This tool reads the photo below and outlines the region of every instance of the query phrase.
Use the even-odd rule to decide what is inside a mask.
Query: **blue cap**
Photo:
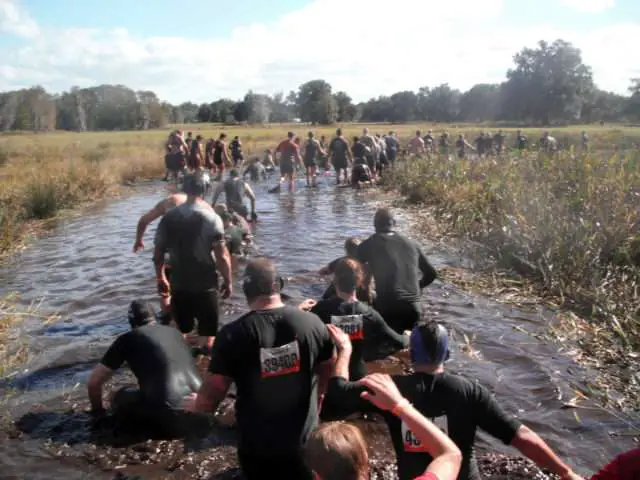
[[[411,359],[414,364],[431,365],[439,365],[448,360],[450,355],[449,348],[449,339],[447,330],[443,325],[437,324],[437,334],[435,349],[435,355],[433,359],[429,353],[424,340],[422,330],[425,325],[419,325],[413,328],[410,337],[410,347]]]

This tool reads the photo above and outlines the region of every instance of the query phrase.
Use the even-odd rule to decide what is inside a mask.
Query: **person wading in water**
[[[280,170],[285,182],[288,182],[288,188],[290,192],[294,192],[295,168],[296,162],[304,168],[303,161],[300,154],[300,150],[298,146],[295,142],[295,134],[292,132],[288,132],[287,139],[280,142],[275,151],[280,154]]]
[[[212,205],[214,207],[220,195],[224,192],[226,199],[226,204],[228,211],[237,213],[247,220],[251,219],[253,221],[257,220],[256,208],[256,197],[250,186],[240,177],[237,169],[230,170],[230,177],[223,182],[219,183],[213,195]],[[244,197],[248,198],[251,204],[251,215],[249,218],[249,212],[244,203]]]

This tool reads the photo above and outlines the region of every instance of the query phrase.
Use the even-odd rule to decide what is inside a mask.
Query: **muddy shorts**
[[[249,213],[248,209],[245,204],[231,203],[226,203],[228,211],[232,213],[236,213],[245,219],[247,219],[249,215]]]
[[[309,158],[304,158],[304,166],[307,168],[313,167],[317,165],[315,159],[316,158],[307,159]]]
[[[293,174],[295,171],[293,161],[289,160],[281,160],[280,165],[280,171],[281,175]]]
[[[347,167],[347,163],[348,163],[346,158],[334,158],[333,161],[333,165],[335,170],[337,171],[348,168]]]
[[[171,302],[171,309],[173,318],[181,333],[185,334],[190,333],[194,330],[195,323],[197,318],[197,332],[199,336],[216,336],[218,327],[219,313],[218,293],[216,290],[199,292],[172,291]]]
[[[172,172],[177,172],[183,169],[185,164],[185,156],[181,153],[170,153],[165,155],[165,165],[166,169]]]

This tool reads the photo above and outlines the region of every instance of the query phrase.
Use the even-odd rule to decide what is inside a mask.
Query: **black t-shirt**
[[[394,302],[398,300],[413,302],[417,302],[419,298],[421,289],[433,282],[436,277],[436,273],[424,254],[418,244],[395,232],[388,233],[376,233],[360,244],[357,252],[358,260],[367,266],[375,279],[377,302]]]
[[[332,298],[318,302],[310,311],[316,315],[326,324],[332,324],[336,325],[349,334],[353,348],[349,368],[349,379],[357,380],[368,374],[365,362],[383,358],[396,351],[408,347],[408,337],[397,333],[387,325],[379,313],[364,303],[360,302],[349,302],[336,296]]]
[[[479,384],[461,376],[447,373],[432,375],[420,373],[409,375],[396,375],[392,377],[402,395],[406,398],[426,417],[431,419],[446,432],[461,450],[463,458],[458,480],[480,480],[480,476],[475,456],[474,444],[476,432],[479,428],[508,445],[512,442],[521,423],[504,412],[488,390]],[[327,394],[336,400],[347,412],[377,412],[382,414],[388,426],[396,454],[400,480],[412,479],[423,473],[432,459],[427,453],[413,434],[400,419],[387,412],[380,412],[369,402],[360,398],[363,387],[339,377],[335,377],[330,380]]]
[[[184,396],[199,391],[202,380],[191,353],[178,329],[158,324],[151,324],[134,329],[118,337],[105,354],[101,361],[103,365],[112,370],[117,370],[126,362],[132,370],[138,381],[142,395],[151,406],[176,408],[181,409]]]
[[[353,145],[352,149],[352,153],[354,158],[363,158],[367,155],[367,151],[365,146],[362,143],[358,142]]]
[[[250,312],[222,328],[215,340],[209,372],[232,378],[237,388],[236,415],[240,434],[239,449],[249,454],[269,455],[286,454],[296,451],[305,443],[310,432],[318,422],[316,366],[332,357],[334,347],[327,329],[317,316],[286,306],[275,309]]]
[[[344,138],[340,137],[336,137],[331,141],[330,145],[330,149],[333,153],[337,159],[347,159],[348,143]]]

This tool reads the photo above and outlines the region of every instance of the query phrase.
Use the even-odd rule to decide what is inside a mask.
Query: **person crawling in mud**
[[[225,239],[227,247],[231,255],[241,256],[245,253],[244,249],[249,242],[248,233],[234,223],[234,215],[227,211],[220,215],[222,219],[225,231]]]
[[[250,186],[239,176],[238,170],[232,169],[229,174],[229,178],[217,185],[213,195],[212,204],[214,207],[220,195],[224,192],[226,199],[226,207],[230,212],[234,212],[246,219],[253,221],[257,220],[256,205],[256,198],[254,193]],[[251,214],[249,218],[249,212],[244,202],[244,197],[249,199],[251,207]]]
[[[336,267],[341,260],[348,259],[353,259],[357,260],[358,248],[361,243],[361,239],[357,237],[348,237],[344,244],[345,256],[337,258],[319,270],[319,275],[334,275]],[[373,280],[371,276],[367,275],[359,279],[361,280],[356,289],[356,295],[359,301],[372,305],[375,298],[375,292],[373,288]],[[333,281],[320,298],[323,300],[329,299],[337,295],[337,291]]]
[[[558,458],[548,445],[533,431],[505,412],[486,388],[462,376],[445,372],[444,364],[449,359],[449,336],[444,326],[433,321],[420,323],[413,328],[410,337],[410,354],[414,373],[407,375],[393,375],[392,379],[407,402],[396,406],[393,412],[412,404],[424,416],[431,419],[444,430],[459,448],[463,456],[458,480],[477,480],[481,479],[476,460],[474,443],[479,428],[495,438],[517,449],[540,467],[556,474],[563,480],[578,480],[582,478]],[[413,479],[421,474],[433,459],[405,421],[373,406],[363,398],[363,393],[367,391],[365,382],[349,382],[349,367],[352,348],[348,336],[333,336],[338,352],[334,376],[329,383],[327,397],[338,403],[345,413],[364,412],[380,413],[387,424],[397,458],[399,479],[404,480]]]
[[[190,350],[179,332],[175,328],[154,323],[155,315],[152,306],[140,300],[135,300],[129,305],[128,318],[131,330],[119,336],[109,348],[91,374],[87,385],[92,414],[99,417],[107,413],[103,401],[103,387],[119,368],[126,362],[138,381],[138,387],[124,387],[116,391],[111,398],[110,406],[112,412],[119,424],[132,429],[141,429],[150,433],[173,437],[185,435],[189,424],[193,424],[193,414],[185,412],[183,408],[184,402],[193,396],[200,388],[202,380]]]
[[[234,382],[237,388],[236,415],[239,432],[237,455],[244,477],[248,479],[281,479],[312,480],[312,474],[304,461],[302,447],[311,431],[318,423],[318,414],[327,382],[332,373],[335,357],[334,346],[327,328],[318,317],[283,304],[280,293],[281,283],[274,264],[269,259],[262,258],[249,261],[243,275],[242,288],[251,311],[222,328],[215,342],[207,375],[193,405],[187,408],[204,413],[214,413]]]
[[[255,158],[243,172],[242,177],[243,179],[249,176],[252,182],[257,182],[267,179],[267,170],[260,160],[259,158]]]

